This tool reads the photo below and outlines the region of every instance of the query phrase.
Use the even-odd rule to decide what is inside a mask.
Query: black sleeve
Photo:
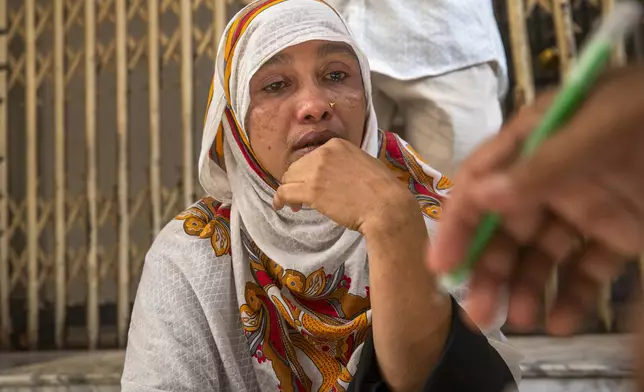
[[[450,333],[441,359],[435,366],[426,383],[423,392],[435,392],[452,391],[467,392],[471,391],[502,392],[510,385],[516,388],[516,384],[508,367],[503,359],[482,334],[473,331],[463,323],[460,316],[461,308],[452,297],[453,309]],[[373,338],[370,334],[365,342],[356,374],[349,387],[348,392],[383,392],[389,390],[380,374],[375,353]]]

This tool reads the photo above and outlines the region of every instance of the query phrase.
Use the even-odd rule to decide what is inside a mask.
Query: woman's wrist
[[[426,231],[425,225],[419,205],[416,199],[407,189],[397,190],[392,189],[386,194],[382,194],[382,201],[378,203],[379,207],[369,216],[364,221],[359,227],[359,231],[367,240],[377,238],[384,236],[388,237],[400,235],[406,235],[411,232],[422,233],[425,235]]]

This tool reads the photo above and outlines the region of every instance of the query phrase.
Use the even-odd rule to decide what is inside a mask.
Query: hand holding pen
[[[628,8],[620,7],[619,23],[615,25],[615,14],[607,20],[580,60],[568,83],[552,102],[552,97],[544,97],[531,107],[522,111],[492,140],[472,155],[455,178],[456,187],[447,206],[438,236],[430,252],[429,265],[436,272],[445,274],[447,283],[458,283],[471,277],[468,313],[475,322],[484,326],[494,314],[494,305],[506,287],[510,292],[508,322],[518,327],[530,328],[534,323],[546,283],[555,267],[561,267],[559,292],[548,321],[550,332],[564,334],[574,331],[581,321],[585,310],[594,303],[599,288],[618,273],[625,260],[638,254],[644,246],[644,128],[644,69],[640,67],[613,71],[596,80],[610,54],[611,40],[602,54],[596,50],[607,26],[621,30],[620,39],[627,32],[628,20],[639,21],[641,9],[632,3],[622,3]]]

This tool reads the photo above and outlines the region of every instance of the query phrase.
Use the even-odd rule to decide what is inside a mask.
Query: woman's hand
[[[313,208],[341,225],[350,229],[360,231],[363,235],[372,227],[379,226],[393,215],[399,214],[406,215],[405,211],[420,216],[418,204],[407,188],[380,162],[346,140],[336,138],[330,140],[322,146],[292,164],[282,178],[281,185],[274,196],[273,205],[276,210],[289,206],[296,211],[303,205]]]
[[[508,284],[510,292],[509,323],[526,328],[533,326],[547,278],[554,265],[537,256],[531,257],[518,249],[544,240],[553,252],[563,252],[575,247],[580,237],[587,239],[589,245],[579,258],[564,264],[556,301],[547,323],[550,331],[559,334],[571,333],[578,327],[587,308],[593,304],[600,286],[616,276],[625,260],[642,251],[644,235],[644,67],[614,71],[599,85],[574,117],[531,158],[513,164],[521,143],[542,117],[550,102],[547,97],[520,112],[498,135],[477,151],[465,162],[455,180],[456,186],[446,206],[444,216],[428,262],[432,270],[441,273],[453,269],[463,258],[483,211],[496,211],[503,216],[505,227],[490,244],[475,270],[469,294],[470,315],[478,324],[484,324],[492,318],[491,309],[484,305],[495,301],[501,288]]]
[[[427,242],[427,232],[418,203],[409,190],[380,162],[345,140],[333,139],[292,164],[285,174],[274,198],[274,206],[277,210],[287,205],[296,210],[303,204],[313,208],[345,227],[356,230],[363,234],[367,246],[373,339],[379,368],[390,389],[397,391],[419,390],[441,356],[450,327],[451,313],[451,300],[437,289],[433,275],[428,272],[423,263],[424,252]]]

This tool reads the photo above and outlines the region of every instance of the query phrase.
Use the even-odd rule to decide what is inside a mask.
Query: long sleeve
[[[257,377],[253,368],[247,342],[241,327],[234,289],[233,274],[229,255],[216,256],[209,238],[203,239],[199,236],[186,234],[182,221],[174,220],[164,228],[147,254],[133,309],[122,381],[122,392],[235,391],[248,392],[257,390]]]
[[[161,391],[217,391],[222,390],[217,379],[219,359],[216,347],[203,310],[192,287],[186,277],[171,258],[172,252],[163,251],[158,243],[147,255],[133,310],[122,383],[122,391],[152,392]]]
[[[473,331],[465,325],[460,316],[461,308],[454,299],[450,334],[446,343],[442,358],[434,368],[424,387],[423,392],[457,391],[462,392],[476,391],[503,392],[509,390],[516,390],[516,382],[510,367],[517,367],[519,363],[509,363],[517,360],[510,355],[506,360],[501,355],[505,343],[492,341],[482,334]],[[372,337],[368,338],[363,348],[360,362],[355,377],[349,388],[349,392],[368,391],[374,392],[389,391],[379,371]]]

